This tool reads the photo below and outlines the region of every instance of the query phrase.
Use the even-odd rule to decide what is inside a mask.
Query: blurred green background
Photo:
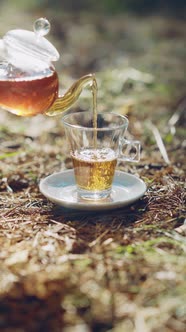
[[[179,15],[184,16],[186,9],[186,1],[184,0],[138,0],[104,0],[100,1],[90,0],[37,0],[17,0],[13,1],[1,0],[0,4],[1,3],[6,2],[12,2],[12,5],[28,7],[29,8],[44,8],[42,7],[61,9],[73,11],[84,10],[89,10],[102,11],[110,13],[117,13],[123,11],[136,12],[134,13],[145,14],[150,13],[158,11],[162,13],[167,13],[175,15]]]

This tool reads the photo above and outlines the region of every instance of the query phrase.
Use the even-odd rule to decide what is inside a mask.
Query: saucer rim
[[[98,205],[98,201],[93,202],[88,200],[84,202],[69,202],[62,200],[64,199],[54,197],[47,193],[47,192],[43,187],[46,182],[50,179],[56,176],[63,175],[68,174],[68,175],[72,173],[72,174],[74,178],[74,173],[73,169],[69,169],[62,171],[53,173],[41,179],[39,183],[39,189],[42,194],[50,201],[57,205],[67,209],[79,210],[90,211],[113,210],[114,209],[123,207],[131,205],[133,203],[142,197],[145,193],[147,189],[147,187],[144,181],[140,178],[135,175],[123,171],[117,170],[116,169],[115,174],[114,178],[121,176],[125,176],[126,177],[135,179],[142,187],[143,190],[137,195],[128,199],[123,200],[119,200],[111,202],[101,202],[100,200]],[[74,180],[70,186],[75,184]],[[113,188],[114,186],[114,182],[113,182]],[[116,188],[117,184],[115,184]],[[123,186],[121,185],[121,187],[125,187]]]

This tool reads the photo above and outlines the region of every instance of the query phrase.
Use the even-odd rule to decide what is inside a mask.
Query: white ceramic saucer
[[[146,186],[144,182],[136,176],[120,171],[116,171],[115,174],[111,196],[111,197],[102,200],[92,201],[80,199],[77,195],[75,184],[74,174],[73,170],[66,170],[66,171],[55,173],[41,180],[39,186],[41,193],[48,199],[54,203],[58,205],[62,206],[66,208],[71,208],[81,210],[90,210],[94,211],[114,209],[129,205],[143,196],[146,190]]]

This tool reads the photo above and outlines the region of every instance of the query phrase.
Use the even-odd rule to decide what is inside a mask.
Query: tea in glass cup
[[[113,150],[109,148],[98,148],[94,149],[95,148],[91,149],[77,150],[71,153],[72,160],[75,173],[76,180],[78,187],[82,189],[82,190],[86,190],[98,192],[102,192],[102,195],[111,187],[116,165],[117,163],[117,159],[115,154]]]
[[[97,114],[96,126],[91,112],[79,112],[65,115],[62,119],[63,124],[65,128],[66,136],[70,145],[70,152],[73,164],[78,196],[83,199],[95,200],[104,199],[110,196],[117,162],[119,160],[135,162],[139,161],[140,155],[140,141],[126,140],[124,136],[128,126],[128,119],[121,115],[108,112]],[[126,149],[136,151],[131,155],[122,153]]]

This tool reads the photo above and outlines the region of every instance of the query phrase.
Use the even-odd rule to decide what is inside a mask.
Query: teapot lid
[[[44,37],[50,30],[50,24],[48,20],[44,18],[40,18],[34,22],[34,32],[26,30],[19,29],[11,30],[4,35],[3,40],[5,44],[6,51],[8,58],[16,60],[20,62],[26,59],[29,63],[29,59],[37,59],[37,61],[42,62],[49,64],[53,61],[57,61],[59,58],[59,54],[55,47]]]

